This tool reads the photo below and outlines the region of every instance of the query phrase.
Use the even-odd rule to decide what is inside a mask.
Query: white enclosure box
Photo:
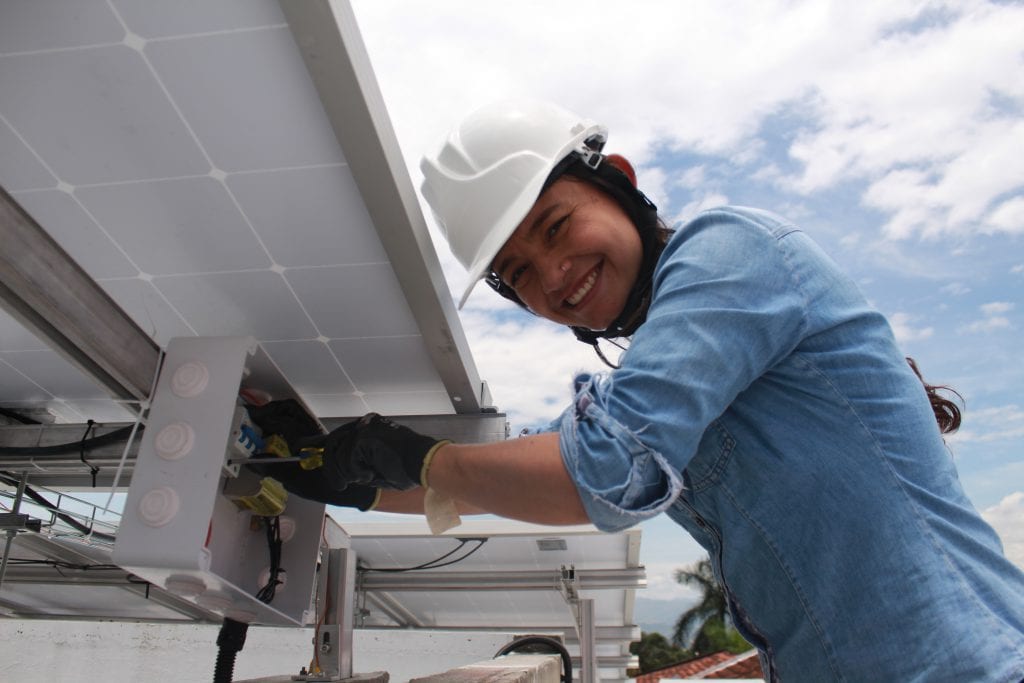
[[[309,624],[326,506],[291,495],[281,516],[283,545],[280,564],[284,571],[271,604],[263,604],[255,596],[267,581],[270,564],[268,541],[263,519],[233,503],[224,489],[258,488],[259,476],[227,461],[245,456],[237,446],[240,389],[262,390],[276,399],[298,398],[273,363],[252,337],[174,338],[169,344],[140,446],[113,554],[113,561],[123,568],[206,609],[248,623],[284,626]]]

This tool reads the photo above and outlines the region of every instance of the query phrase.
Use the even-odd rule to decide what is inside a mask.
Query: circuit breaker
[[[113,561],[125,569],[208,610],[247,623],[297,627],[313,621],[312,603],[326,506],[287,494],[239,464],[253,449],[255,434],[239,395],[260,395],[275,399],[298,398],[272,361],[252,337],[176,338],[169,343],[139,450],[113,554]],[[278,517],[282,542],[279,580],[273,600],[268,605],[255,597],[269,579],[270,555],[266,531],[267,513]],[[239,500],[255,494],[271,511],[242,506]]]

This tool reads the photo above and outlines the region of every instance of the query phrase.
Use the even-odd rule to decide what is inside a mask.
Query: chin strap
[[[592,346],[598,356],[605,364],[614,369],[620,367],[607,359],[598,345],[598,340],[629,337],[645,322],[652,295],[654,269],[664,247],[663,242],[658,239],[659,222],[656,205],[641,191],[636,187],[624,173],[610,164],[601,164],[595,168],[588,162],[583,170],[580,163],[567,167],[566,172],[589,180],[613,197],[624,209],[640,235],[642,247],[642,261],[638,276],[618,317],[604,330],[594,330],[578,327],[570,327],[578,340]]]
[[[613,339],[631,336],[643,323],[646,319],[646,315],[650,302],[650,282],[648,282],[646,289],[642,294],[638,307],[630,308],[628,304],[624,312],[630,314],[627,320],[622,321],[622,316],[606,330],[596,331],[585,328],[569,326],[577,340],[592,346],[599,358],[610,368],[617,369],[621,366],[612,362],[605,356],[598,343],[599,339]],[[621,345],[615,344],[624,349]]]

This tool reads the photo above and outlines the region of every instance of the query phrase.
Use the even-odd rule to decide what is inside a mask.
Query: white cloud
[[[789,151],[799,170],[781,181],[805,193],[855,178],[870,185],[863,202],[889,215],[884,234],[894,238],[964,232],[1013,232],[1021,230],[1020,199],[1003,199],[1021,191],[1024,174],[1024,125],[1019,116],[1024,94],[1019,36],[1024,35],[1024,5],[976,0],[940,3],[882,0],[855,3],[783,0],[730,3],[647,0],[640,6],[609,0],[497,3],[451,0],[420,4],[374,0],[355,0],[354,6],[391,115],[414,177],[419,156],[436,148],[449,128],[472,108],[495,98],[522,95],[552,99],[610,126],[609,149],[631,157],[641,171],[654,164],[657,150],[680,150],[718,156],[738,165],[765,156],[757,133],[770,114],[789,113],[805,126]]]
[[[1009,319],[1002,314],[1010,312],[1014,308],[1014,304],[1009,302],[993,302],[979,306],[984,317],[958,328],[961,332],[974,333],[988,333],[1011,328],[1013,327]]]
[[[1007,318],[999,316],[991,316],[971,323],[959,328],[961,332],[974,333],[988,333],[1011,328],[1011,323]]]
[[[930,338],[934,333],[934,327],[913,327],[911,324],[917,317],[904,313],[898,312],[891,315],[888,319],[896,338],[897,342],[902,344],[907,342],[920,340]]]
[[[1020,36],[1024,34],[1024,4],[972,0],[921,3],[917,0],[868,0],[856,3],[816,0],[742,0],[738,2],[647,0],[640,4],[609,0],[497,3],[462,0],[411,3],[394,0],[353,0],[355,12],[414,183],[418,185],[420,155],[436,150],[447,131],[472,108],[499,97],[529,96],[553,100],[610,126],[609,151],[623,153],[636,164],[641,184],[667,216],[684,218],[709,205],[729,200],[713,183],[718,165],[742,166],[754,177],[806,193],[838,186],[863,187],[862,204],[883,214],[884,235],[893,238],[960,236],[973,232],[1010,234],[1018,229],[1019,199],[1024,188],[1024,122],[1024,63],[1020,59]],[[592,352],[565,331],[531,325],[495,325],[486,314],[510,306],[480,286],[463,317],[475,358],[498,404],[524,422],[551,416],[567,402],[570,375],[581,367],[600,367]],[[844,243],[875,265],[920,278],[965,277],[936,274],[935,263],[912,249],[864,230],[843,235]],[[787,161],[757,138],[768,125],[786,125],[794,137]],[[935,331],[906,312],[892,319],[900,341],[929,339]],[[438,253],[453,290],[460,295],[466,276],[434,232]],[[1006,314],[983,315],[961,330],[980,332],[1012,326]],[[676,151],[686,153],[683,171],[669,171]]]
[[[956,433],[946,438],[949,443],[966,442],[990,443],[1000,441],[1012,441],[1024,438],[1024,410],[1014,403],[1002,406],[970,410],[965,413],[963,425]]]
[[[980,306],[981,311],[987,316],[993,316],[1009,312],[1014,309],[1014,304],[1010,302],[992,302]]]
[[[637,184],[656,206],[663,207],[668,205],[668,191],[669,179],[663,168],[657,167],[652,167],[648,166],[637,169]]]
[[[1007,557],[1020,568],[1024,570],[1024,492],[1015,492],[1002,499],[1000,503],[984,510],[981,515],[994,528],[1001,538]]]
[[[954,282],[944,286],[939,290],[945,293],[954,296],[963,296],[971,291],[970,287],[961,282]]]
[[[702,164],[690,168],[681,173],[676,180],[676,186],[687,189],[697,189],[703,186],[705,179],[705,168]]]
[[[698,198],[688,203],[674,216],[670,222],[673,225],[686,222],[702,211],[706,209],[727,205],[729,201],[727,196],[723,194],[714,192],[700,194]]]
[[[591,348],[577,341],[570,331],[539,319],[532,319],[522,315],[510,316],[508,321],[500,321],[494,315],[474,308],[463,315],[463,324],[481,375],[486,380],[499,408],[506,410],[514,433],[525,426],[533,426],[557,417],[570,402],[572,377],[579,371],[595,371],[604,367]],[[497,296],[488,292],[493,299]]]
[[[1020,196],[1010,199],[998,205],[990,214],[987,222],[993,229],[1017,234],[1024,232],[1024,197]]]

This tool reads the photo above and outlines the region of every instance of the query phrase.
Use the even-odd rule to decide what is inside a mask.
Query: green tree
[[[675,625],[672,641],[675,645],[687,648],[692,656],[699,656],[723,650],[739,653],[751,648],[731,625],[725,593],[715,577],[709,559],[705,558],[694,565],[676,571],[675,578],[681,584],[697,588],[701,594],[697,603],[681,615]]]
[[[671,643],[665,636],[658,632],[643,632],[641,639],[630,644],[630,653],[639,656],[639,670],[630,672],[629,676],[633,676],[662,668],[689,658],[691,653]]]
[[[726,651],[738,654],[750,650],[752,646],[728,623],[713,617],[705,622],[698,633],[691,651],[693,657],[722,651]]]

